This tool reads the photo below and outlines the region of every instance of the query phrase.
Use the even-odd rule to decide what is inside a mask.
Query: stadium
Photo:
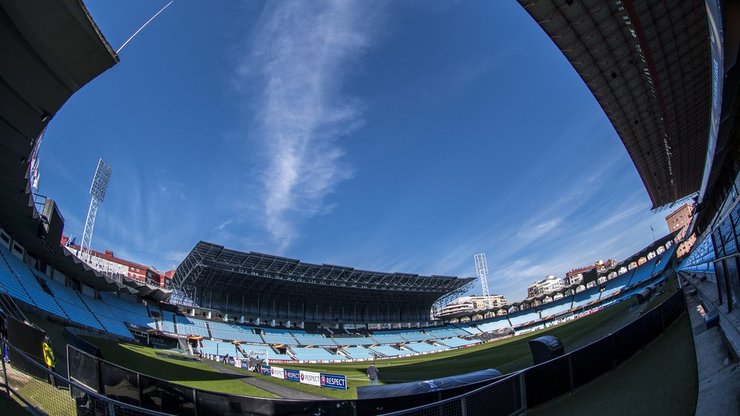
[[[476,277],[372,271],[345,265],[318,264],[199,241],[168,274],[91,249],[87,233],[78,246],[67,237],[63,213],[54,198],[35,193],[40,142],[48,125],[72,96],[119,63],[119,58],[82,1],[33,2],[2,0],[0,4],[1,56],[0,141],[0,300],[3,367],[0,373],[0,406],[4,414],[93,415],[377,415],[639,414],[738,414],[740,381],[737,360],[740,343],[738,244],[740,208],[740,140],[737,54],[740,47],[740,5],[725,1],[589,1],[518,0],[519,4],[562,53],[608,117],[636,169],[654,209],[674,208],[688,201],[694,206],[684,225],[626,257],[577,273],[556,289],[497,305],[442,314],[440,309],[471,290]],[[93,215],[104,196],[110,169],[101,161],[91,190]]]

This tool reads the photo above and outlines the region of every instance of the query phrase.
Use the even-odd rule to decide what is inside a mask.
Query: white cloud
[[[345,152],[337,140],[362,125],[362,106],[359,100],[342,92],[342,83],[362,55],[372,45],[379,9],[361,2],[328,1],[324,2],[284,2],[268,5],[251,39],[248,53],[237,72],[239,86],[242,91],[255,89],[258,96],[255,137],[264,150],[264,165],[261,170],[263,189],[260,201],[266,228],[281,252],[298,236],[297,227],[300,220],[324,213],[329,209],[325,200],[338,184],[352,176],[352,169],[345,160]]]

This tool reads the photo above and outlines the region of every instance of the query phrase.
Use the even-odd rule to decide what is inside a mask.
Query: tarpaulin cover
[[[501,376],[500,372],[494,369],[487,369],[469,373],[430,380],[418,381],[378,386],[365,386],[357,388],[358,399],[367,399],[395,397],[419,394],[444,390],[484,381],[492,380]]]

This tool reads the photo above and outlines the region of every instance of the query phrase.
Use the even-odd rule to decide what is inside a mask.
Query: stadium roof
[[[35,207],[28,174],[31,160],[42,133],[51,119],[68,99],[83,86],[118,62],[118,57],[102,35],[82,2],[77,0],[62,0],[53,2],[9,1],[0,2],[0,37],[2,44],[0,51],[0,225],[36,257],[68,276],[73,276],[92,286],[106,290],[120,290],[127,286],[109,279],[94,271],[58,244],[49,245],[37,235],[42,220]],[[142,294],[142,290],[156,297],[164,297],[169,294],[147,287],[129,289]]]
[[[176,270],[173,280],[174,285],[190,284],[201,287],[244,288],[252,280],[269,280],[356,289],[362,289],[432,294],[438,297],[459,289],[475,279],[446,276],[423,276],[415,274],[378,272],[359,270],[347,267],[324,264],[320,265],[305,263],[294,259],[252,252],[244,252],[227,249],[222,246],[201,241],[192,250]]]
[[[613,124],[641,176],[654,208],[663,206],[700,190],[707,156],[711,100],[711,62],[707,14],[703,0],[612,0],[518,0],[564,54],[587,85]]]

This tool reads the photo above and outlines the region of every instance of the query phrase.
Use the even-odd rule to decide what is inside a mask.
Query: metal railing
[[[522,414],[527,410],[564,394],[573,393],[575,389],[582,386],[623,363],[661,334],[687,309],[682,292],[678,291],[664,302],[620,329],[596,341],[562,356],[517,372],[490,384],[452,398],[400,411],[383,414],[387,416],[473,416],[480,415],[505,416]]]
[[[150,410],[128,404],[102,395],[85,385],[74,380],[69,379],[51,370],[44,365],[40,363],[40,359],[31,356],[17,348],[2,338],[0,341],[2,345],[2,371],[0,371],[0,387],[9,397],[14,398],[21,402],[29,412],[34,414],[71,416],[80,415],[112,416],[116,415],[133,416],[167,416],[168,414]]]

